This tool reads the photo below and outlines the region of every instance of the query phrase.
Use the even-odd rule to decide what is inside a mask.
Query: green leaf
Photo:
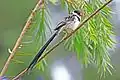
[[[55,5],[57,4],[55,3],[59,1],[58,0],[48,0]]]
[[[19,60],[13,59],[11,60],[14,61],[14,62],[19,64],[23,64],[24,62]]]
[[[64,9],[66,5],[65,4],[65,0],[60,0],[61,5],[63,9]]]

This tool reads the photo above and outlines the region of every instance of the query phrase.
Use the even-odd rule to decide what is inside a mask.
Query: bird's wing
[[[65,25],[67,24],[65,23],[67,22],[63,21],[59,23],[58,23],[57,27],[53,30],[58,30]]]
[[[64,25],[69,24],[73,21],[74,21],[74,17],[72,15],[68,15],[70,16],[64,18],[64,20],[59,23],[58,24],[56,28],[53,30],[60,30]]]

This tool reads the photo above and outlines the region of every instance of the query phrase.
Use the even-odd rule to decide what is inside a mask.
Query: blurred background
[[[40,70],[34,69],[29,75],[27,74],[23,76],[22,80],[99,80],[97,76],[97,69],[92,66],[92,65],[87,68],[83,68],[83,67],[79,62],[76,57],[76,55],[64,49],[63,45],[60,45],[57,49],[56,48],[48,58],[47,56],[47,64],[48,64],[45,68],[44,66],[44,71]],[[31,11],[34,7],[37,1],[38,0],[1,0],[0,3],[0,71],[1,71],[4,64],[9,55],[8,48],[12,49],[28,17]],[[114,26],[114,30],[116,34],[115,40],[116,39],[118,43],[114,46],[116,46],[115,50],[110,52],[111,54],[112,63],[115,69],[115,71],[113,71],[113,75],[107,74],[106,77],[101,79],[102,80],[120,80],[120,75],[119,77],[120,71],[120,47],[120,26],[119,28],[120,22],[120,0],[114,0],[110,5],[113,11],[112,15],[113,17],[114,18],[110,21],[112,22]],[[10,63],[6,76],[12,77],[25,68],[29,63],[32,57],[30,56],[20,56],[22,57],[15,56],[21,61],[16,61],[14,60]],[[53,26],[54,26],[62,19],[61,15],[67,15],[67,14],[62,8],[61,9],[59,4],[55,6],[52,5],[52,3],[47,4],[49,5],[52,18]],[[26,47],[30,50],[25,52],[27,53],[34,53],[34,46],[36,45],[31,45],[33,46],[28,46]]]

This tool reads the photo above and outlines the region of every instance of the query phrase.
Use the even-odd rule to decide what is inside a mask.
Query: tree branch
[[[77,29],[72,32],[67,36],[65,37],[56,44],[45,53],[39,60],[40,61],[44,58],[53,50],[57,47],[62,43],[76,32],[77,32],[78,28],[79,29],[88,21],[93,17],[102,9],[111,2],[114,0],[111,0],[107,2],[98,9],[93,13],[86,19],[81,23]],[[24,73],[28,71],[27,68],[25,69],[14,78],[11,80],[15,80],[22,76],[24,74],[26,74]]]
[[[14,56],[17,49],[21,43],[23,37],[26,32],[29,28],[35,13],[38,9],[42,7],[42,5],[43,1],[41,0],[39,0],[35,7],[31,13],[22,31],[16,42],[16,43],[12,51],[5,64],[1,72],[0,76],[3,76],[7,70],[8,68],[8,66],[11,60]]]

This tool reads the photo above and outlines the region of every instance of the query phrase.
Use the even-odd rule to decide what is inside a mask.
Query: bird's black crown
[[[74,13],[79,14],[77,15],[82,16],[83,15],[81,11],[77,10],[75,10]]]

